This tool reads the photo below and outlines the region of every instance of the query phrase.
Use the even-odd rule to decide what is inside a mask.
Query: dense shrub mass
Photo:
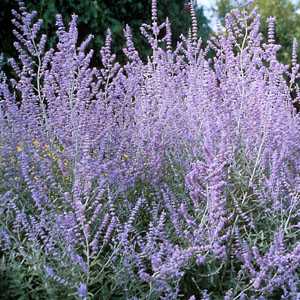
[[[52,49],[45,49],[46,37],[40,33],[41,21],[36,19],[36,12],[28,13],[21,1],[19,11],[14,13],[17,59],[10,61],[16,77],[8,79],[2,72],[0,86],[0,212],[1,296],[5,299],[262,299],[299,299],[300,228],[300,123],[292,102],[299,99],[298,86],[297,42],[293,46],[293,58],[291,66],[282,65],[275,57],[280,47],[275,43],[274,18],[269,18],[269,31],[266,39],[261,36],[259,15],[254,11],[232,11],[226,18],[226,26],[205,47],[197,37],[197,26],[194,10],[191,6],[192,28],[187,38],[183,36],[173,50],[170,21],[158,23],[156,2],[152,1],[152,25],[142,24],[141,31],[152,49],[152,55],[145,64],[134,46],[130,26],[124,29],[126,65],[120,66],[111,51],[112,37],[108,30],[105,46],[100,50],[102,69],[89,67],[94,51],[88,48],[92,35],[80,44],[77,39],[76,15],[67,27],[57,15],[57,45]]]

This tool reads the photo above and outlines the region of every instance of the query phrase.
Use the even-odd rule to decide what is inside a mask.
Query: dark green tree
[[[139,1],[135,0],[63,0],[23,0],[30,10],[36,10],[39,16],[44,22],[44,30],[49,36],[49,45],[51,46],[55,39],[55,17],[57,13],[62,14],[65,22],[67,23],[73,13],[78,15],[79,39],[84,39],[90,32],[95,36],[92,47],[98,49],[103,45],[106,29],[110,28],[113,35],[114,49],[120,57],[124,43],[123,34],[123,29],[126,24],[131,26],[137,48],[141,51],[142,56],[146,57],[148,47],[140,34],[139,29],[142,23],[150,22],[151,18],[151,0],[143,0]],[[187,0],[162,0],[158,2],[158,8],[160,21],[162,21],[168,16],[171,22],[174,40],[178,39],[180,33],[186,33],[191,23],[189,12],[186,5]],[[18,7],[16,1],[10,0],[0,0],[0,52],[3,52],[6,57],[14,55],[12,44],[13,42],[11,19],[11,9]],[[210,31],[209,25],[201,7],[197,7],[196,11],[199,28],[199,35],[206,41]]]

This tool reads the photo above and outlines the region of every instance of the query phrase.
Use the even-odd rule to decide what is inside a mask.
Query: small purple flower
[[[55,272],[54,272],[53,268],[49,267],[50,266],[45,266],[45,271],[48,277],[49,276],[51,278],[53,278],[55,276]]]
[[[81,282],[77,290],[77,293],[80,299],[84,300],[87,299],[88,293],[87,287],[86,284]]]

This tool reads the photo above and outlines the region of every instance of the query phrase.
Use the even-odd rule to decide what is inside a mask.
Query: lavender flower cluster
[[[291,66],[284,65],[276,58],[281,45],[276,44],[274,18],[270,18],[267,38],[260,33],[260,18],[256,10],[234,10],[226,17],[225,24],[206,45],[198,39],[195,12],[191,4],[191,29],[187,37],[183,36],[174,48],[170,20],[159,23],[156,0],[152,0],[152,24],[142,24],[141,31],[152,50],[152,55],[144,63],[135,47],[130,26],[124,28],[126,64],[120,65],[112,51],[112,36],[108,29],[105,44],[100,52],[102,68],[91,66],[94,50],[88,47],[93,35],[79,42],[75,15],[67,27],[57,15],[57,45],[47,50],[47,37],[41,33],[42,21],[36,19],[37,13],[27,11],[23,2],[19,0],[19,10],[13,12],[15,42],[18,58],[9,60],[15,75],[9,79],[2,71],[0,77],[0,253],[8,269],[14,264],[21,265],[26,278],[33,278],[34,283],[27,288],[28,294],[40,293],[37,299],[167,299],[300,299],[300,120],[292,103],[300,100],[299,80],[300,76],[297,60],[297,41],[293,43]]]

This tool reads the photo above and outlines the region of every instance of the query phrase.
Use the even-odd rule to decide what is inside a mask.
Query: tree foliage
[[[25,0],[25,3],[29,9],[37,11],[44,23],[44,30],[47,34],[49,38],[49,44],[53,45],[55,41],[55,15],[62,14],[65,23],[68,23],[72,14],[78,15],[79,40],[83,40],[89,32],[93,32],[94,36],[94,40],[91,46],[93,48],[98,49],[103,45],[107,28],[111,29],[114,41],[114,50],[120,55],[124,46],[123,29],[126,24],[130,24],[134,35],[135,43],[140,50],[143,57],[148,54],[146,42],[140,37],[139,30],[141,24],[150,20],[151,4],[151,0],[117,0],[113,1],[109,0]],[[186,32],[191,25],[190,15],[188,9],[185,9],[186,0],[165,0],[158,3],[159,17],[162,20],[168,16],[171,22],[174,41],[178,38],[181,33]],[[16,8],[16,1],[8,0],[0,0],[0,52],[2,52],[7,56],[14,56],[14,51],[12,45],[13,37],[11,33],[12,26],[10,21],[11,17],[11,9]],[[206,40],[210,31],[208,20],[205,16],[201,7],[198,7],[196,11],[200,36]]]

